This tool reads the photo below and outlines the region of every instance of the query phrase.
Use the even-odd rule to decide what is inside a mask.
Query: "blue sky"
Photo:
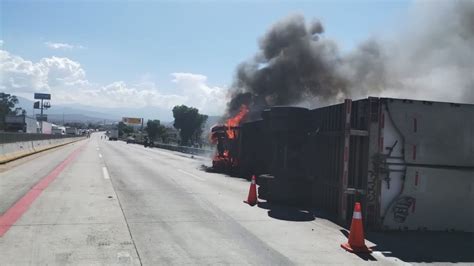
[[[173,80],[171,73],[185,73],[196,74],[206,86],[229,87],[236,65],[255,54],[258,47],[258,40],[273,23],[293,13],[301,13],[309,20],[316,18],[321,20],[325,28],[324,36],[336,40],[343,51],[349,51],[362,41],[374,35],[388,34],[396,28],[398,22],[408,11],[412,1],[271,1],[176,1],[136,1],[132,2],[112,1],[1,1],[1,32],[0,38],[3,42],[3,49],[10,54],[35,63],[44,58],[59,57],[79,63],[88,83],[104,86],[119,81],[129,84],[144,82],[153,84],[153,89],[159,88],[160,93],[167,95],[176,90],[180,83]],[[70,45],[70,48],[53,49],[45,43],[58,43]]]

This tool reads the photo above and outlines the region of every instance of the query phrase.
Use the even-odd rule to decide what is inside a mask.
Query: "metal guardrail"
[[[74,137],[84,137],[80,135],[64,135],[46,134],[26,133],[22,133],[4,132],[0,132],[0,144],[6,143],[10,143],[28,141],[42,140],[55,139],[69,138]]]
[[[170,150],[177,151],[190,154],[201,155],[213,154],[215,152],[212,150],[208,149],[204,149],[191,147],[174,145],[159,143],[154,143],[153,146],[156,147]]]

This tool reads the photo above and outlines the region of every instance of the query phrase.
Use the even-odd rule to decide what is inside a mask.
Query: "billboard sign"
[[[130,125],[141,125],[142,123],[142,118],[137,118],[123,117],[122,120],[123,123]]]
[[[42,114],[37,114],[36,116],[36,120],[39,121],[47,121],[47,116],[46,114],[40,115]]]
[[[39,99],[50,100],[51,98],[51,94],[41,93],[35,93],[34,95],[34,99]]]

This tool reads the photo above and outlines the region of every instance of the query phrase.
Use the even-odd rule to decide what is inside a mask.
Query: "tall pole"
[[[43,99],[41,99],[41,106],[40,111],[41,109],[40,120],[40,133],[43,133],[42,128],[43,130],[43,120],[42,122],[43,118]]]

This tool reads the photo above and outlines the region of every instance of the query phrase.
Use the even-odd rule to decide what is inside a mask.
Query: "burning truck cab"
[[[216,125],[211,128],[211,143],[216,144],[217,146],[217,151],[213,159],[213,168],[218,171],[222,171],[227,172],[232,171],[238,164],[238,153],[239,149],[238,145],[239,135],[239,124],[249,111],[245,105],[242,105],[238,114],[232,118],[228,119],[224,125]]]
[[[248,111],[247,107],[242,106],[239,113],[234,117],[230,119],[223,125],[216,125],[211,130],[211,140],[218,147],[213,160],[213,170],[224,172],[249,179],[253,175],[258,175],[259,193],[261,198],[273,201],[294,202],[302,202],[310,200],[310,190],[311,184],[307,178],[307,164],[305,159],[307,152],[306,144],[312,128],[308,109],[296,107],[272,107],[263,111],[259,120],[243,122]]]

